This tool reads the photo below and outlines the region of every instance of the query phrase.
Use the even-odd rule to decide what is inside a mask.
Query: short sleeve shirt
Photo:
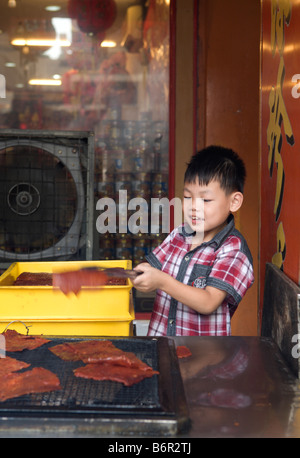
[[[147,261],[153,266],[170,275],[182,283],[198,288],[203,288],[211,286],[227,292],[226,297],[222,304],[210,315],[200,314],[183,303],[177,301],[163,291],[157,290],[149,326],[148,335],[163,336],[167,335],[190,336],[194,335],[205,336],[225,336],[231,334],[230,320],[239,303],[254,280],[252,256],[245,240],[241,233],[235,228],[233,215],[231,215],[226,226],[211,240],[203,243],[190,251],[191,243],[190,231],[184,224],[173,230],[165,240],[147,256]]]

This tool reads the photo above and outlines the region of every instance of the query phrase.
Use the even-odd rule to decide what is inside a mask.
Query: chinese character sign
[[[281,269],[295,282],[299,283],[300,249],[300,218],[298,214],[300,206],[300,194],[299,190],[300,174],[300,132],[298,127],[300,123],[300,49],[298,45],[300,41],[300,4],[295,0],[263,0],[262,5],[261,88],[261,202],[261,235],[260,246],[262,291],[263,291],[265,264],[271,262]]]

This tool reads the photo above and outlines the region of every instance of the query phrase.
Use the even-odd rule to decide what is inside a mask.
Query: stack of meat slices
[[[0,358],[0,402],[5,401],[9,399],[21,396],[26,394],[47,392],[61,389],[59,380],[56,375],[51,372],[50,371],[40,367],[33,368],[24,372],[17,372],[29,367],[29,364],[10,357]]]
[[[94,280],[94,286],[98,286],[98,280],[100,277],[100,281],[99,285],[124,286],[128,283],[126,278],[113,276],[109,277],[101,271],[96,271],[82,270],[75,273],[72,271],[61,274],[61,281],[65,282],[62,286],[66,293],[77,291],[78,286],[77,283],[82,281],[82,285],[89,285],[89,280]],[[53,286],[53,274],[45,272],[23,272],[13,281],[13,286]],[[56,280],[57,282],[57,275]]]
[[[120,382],[127,386],[130,386],[154,375],[159,373],[142,361],[133,353],[124,351],[118,348],[110,340],[90,340],[72,343],[66,343],[55,346],[50,349],[54,354],[64,360],[71,361],[82,361],[87,364],[74,370],[74,375],[77,377],[96,380],[108,380]]]
[[[52,279],[52,275],[51,273],[41,272],[22,272],[16,279],[13,284],[15,286],[52,286],[53,281]]]

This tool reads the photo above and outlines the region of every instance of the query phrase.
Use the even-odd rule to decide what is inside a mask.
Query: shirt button
[[[186,256],[185,259],[185,261],[188,261],[189,260],[189,256]]]
[[[174,320],[172,319],[170,320],[169,321],[170,324],[174,324]]]

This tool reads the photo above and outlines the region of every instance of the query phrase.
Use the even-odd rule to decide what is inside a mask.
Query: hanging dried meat
[[[100,381],[105,380],[114,381],[122,383],[126,386],[131,386],[134,384],[138,383],[144,379],[151,377],[159,372],[155,371],[149,367],[148,370],[140,369],[136,367],[131,367],[119,366],[114,364],[108,363],[90,363],[85,366],[77,368],[73,371],[75,376],[78,377]]]
[[[5,338],[5,347],[7,352],[15,352],[22,351],[25,349],[32,350],[37,348],[51,341],[40,336],[29,336],[21,334],[14,330],[10,330],[8,329],[2,334]]]
[[[25,372],[2,374],[0,378],[0,402],[27,394],[48,392],[61,389],[60,382],[57,376],[48,370],[40,367],[36,367],[31,370],[25,371]]]

